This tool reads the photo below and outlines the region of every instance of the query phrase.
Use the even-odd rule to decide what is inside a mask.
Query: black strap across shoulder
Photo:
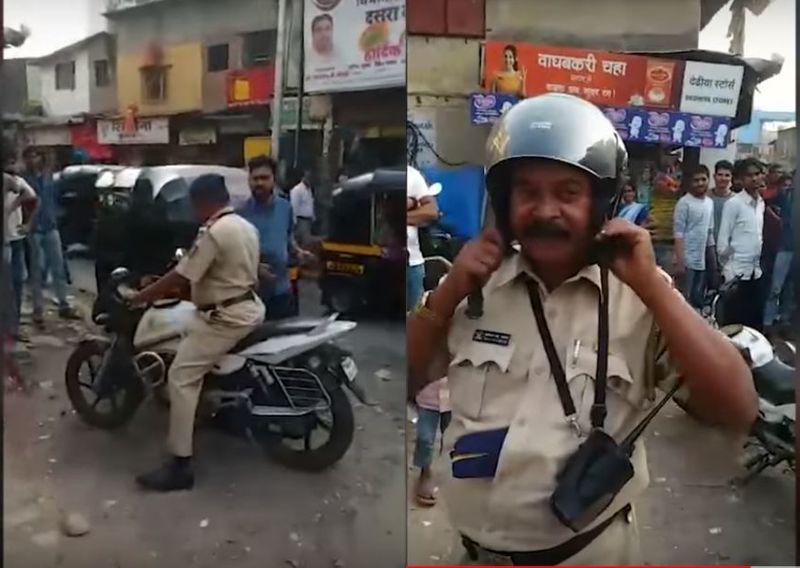
[[[595,390],[594,401],[591,412],[591,426],[596,429],[603,429],[607,413],[606,398],[609,340],[608,272],[608,268],[601,267],[601,288],[598,319],[598,347],[597,364],[595,378]],[[534,314],[545,351],[555,380],[559,398],[567,420],[577,426],[577,412],[570,393],[565,371],[557,352],[546,320],[537,282],[529,277],[525,280],[532,309]]]

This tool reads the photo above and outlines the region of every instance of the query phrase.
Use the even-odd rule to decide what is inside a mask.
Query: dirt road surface
[[[767,471],[743,488],[734,488],[730,482],[743,473],[737,459],[740,454],[740,443],[717,431],[701,426],[674,405],[668,405],[650,427],[646,440],[651,480],[651,486],[636,507],[644,563],[668,565],[795,565],[796,524],[794,476],[778,470]],[[441,503],[432,509],[421,509],[412,503],[408,531],[408,559],[410,565],[436,565],[457,562],[462,558],[462,549],[447,519],[446,504]],[[435,464],[440,480],[447,472],[447,462],[442,458]],[[413,427],[408,434],[409,457],[413,440]],[[413,484],[409,481],[409,496],[413,496]],[[409,480],[415,474],[409,468]]]
[[[50,315],[51,329],[35,338],[39,346],[32,348],[33,362],[24,369],[37,386],[32,395],[12,394],[5,397],[4,506],[4,565],[10,568],[143,568],[147,567],[320,568],[369,566],[378,557],[386,568],[405,566],[404,395],[404,327],[402,323],[364,322],[340,343],[353,351],[360,370],[360,380],[378,407],[355,405],[357,430],[353,446],[340,463],[328,472],[313,475],[293,472],[269,461],[255,446],[207,428],[197,432],[196,488],[192,491],[168,495],[145,494],[136,489],[133,476],[160,463],[168,413],[151,402],[140,410],[131,424],[116,433],[91,430],[72,413],[63,385],[64,362],[81,333],[80,326],[57,324],[55,316]],[[91,531],[83,537],[65,537],[59,527],[63,514],[76,512],[89,520]],[[91,289],[91,266],[77,261],[72,265],[76,287]],[[303,286],[303,312],[320,311],[315,284]],[[85,310],[89,297],[79,295]]]

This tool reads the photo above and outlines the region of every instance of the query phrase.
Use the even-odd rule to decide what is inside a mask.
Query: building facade
[[[136,1],[110,1],[106,14],[110,28],[117,37],[118,95],[117,106],[118,122],[110,127],[112,131],[124,130],[125,123],[135,123],[140,118],[166,125],[167,143],[162,138],[139,136],[133,131],[117,140],[134,158],[148,163],[158,159],[174,162],[212,162],[241,166],[244,161],[244,142],[249,136],[267,136],[270,122],[269,106],[274,90],[274,65],[277,31],[277,1],[238,0],[222,3],[209,0],[178,2],[167,0]]]
[[[489,87],[482,84],[482,52],[484,43],[489,40],[631,52],[644,51],[677,51],[697,48],[701,26],[720,8],[700,0],[677,0],[669,2],[640,2],[636,0],[599,0],[588,4],[581,0],[462,0],[408,0],[408,49],[410,62],[424,61],[425,65],[413,64],[408,67],[408,104],[409,120],[424,127],[422,132],[446,164],[483,163],[484,141],[490,126],[475,126],[463,118],[469,115],[469,94]],[[422,161],[443,163],[428,152]]]

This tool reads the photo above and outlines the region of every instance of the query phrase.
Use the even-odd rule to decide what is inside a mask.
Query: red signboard
[[[95,122],[88,122],[83,124],[70,126],[70,131],[72,146],[83,149],[88,157],[93,160],[107,160],[113,157],[112,149],[108,146],[99,143],[97,137],[97,128]]]
[[[488,40],[485,47],[484,68],[485,87],[493,91],[527,97],[550,92],[560,92],[574,95],[599,105],[616,106],[641,106],[661,108],[676,108],[678,93],[678,80],[682,67],[681,62],[671,60],[585,49],[536,45]]]
[[[269,64],[247,69],[229,71],[226,78],[227,100],[228,107],[233,107],[269,104],[274,94],[275,87],[274,70],[274,65]]]

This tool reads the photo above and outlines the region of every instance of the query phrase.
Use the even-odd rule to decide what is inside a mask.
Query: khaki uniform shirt
[[[519,253],[505,260],[484,289],[484,316],[476,321],[465,317],[466,301],[455,312],[448,339],[450,358],[448,377],[453,418],[444,441],[450,451],[461,436],[475,432],[508,428],[493,478],[450,478],[444,490],[447,506],[456,529],[488,549],[503,551],[541,550],[556,546],[576,536],[558,521],[550,509],[549,499],[556,485],[556,475],[583,440],[567,422],[532,311],[523,272],[534,278]],[[606,431],[619,441],[636,425],[656,398],[656,386],[667,389],[679,378],[648,309],[631,289],[609,273],[609,347]],[[591,431],[590,412],[594,397],[600,281],[600,269],[594,264],[550,293],[539,280],[547,322],[563,365],[583,433]],[[601,522],[640,495],[650,482],[645,453],[641,439],[632,458],[635,474],[608,509],[591,526]],[[489,342],[477,330],[501,333],[509,341]]]
[[[252,225],[229,208],[225,208],[212,217],[200,230],[191,250],[177,265],[176,271],[191,282],[191,301],[197,305],[218,304],[226,300],[240,296],[250,290],[254,290],[257,283],[257,273],[259,258],[259,246],[257,230]],[[263,304],[256,298],[252,301],[260,305],[254,311],[252,302],[244,302],[203,314],[206,319],[238,325],[253,325],[257,311],[263,316]]]

